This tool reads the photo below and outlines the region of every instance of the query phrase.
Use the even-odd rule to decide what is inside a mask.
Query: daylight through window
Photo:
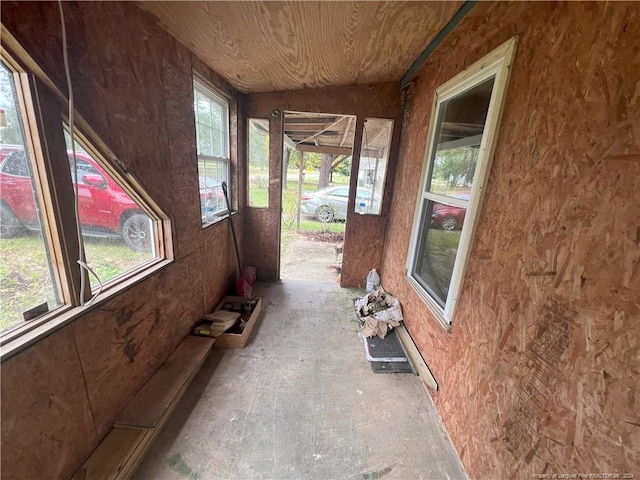
[[[198,174],[199,178],[199,190],[202,221],[203,226],[214,222],[218,216],[227,210],[222,188],[222,182],[229,184],[230,169],[229,140],[229,109],[228,102],[215,93],[198,79],[194,77],[194,108],[196,127]]]
[[[362,139],[362,145],[358,173],[358,187],[355,205],[355,212],[362,214],[380,215],[384,190],[393,126],[393,120],[372,118],[366,118],[364,123]]]
[[[49,329],[71,320],[93,301],[104,299],[160,268],[168,255],[165,249],[166,219],[144,194],[135,180],[108,163],[103,155],[76,126],[75,133],[75,161],[67,126],[60,124],[42,122],[43,107],[60,119],[68,115],[66,102],[57,103],[53,94],[23,69],[21,63],[3,50],[0,71],[0,340],[3,354],[25,345],[20,338],[29,331],[29,341],[48,333]],[[83,119],[76,113],[76,120],[89,129]],[[48,100],[45,106],[37,102],[45,96]],[[82,251],[89,270],[84,269]]]
[[[95,272],[99,280],[104,284],[156,258],[156,233],[154,223],[141,207],[103,167],[99,161],[79,142],[75,141],[76,160],[74,172],[73,156],[68,129],[64,131],[71,174],[78,196],[78,211],[87,265]],[[93,290],[98,288],[98,284],[92,284]]]
[[[0,329],[4,331],[22,323],[26,313],[28,318],[35,313],[31,310],[40,307],[38,311],[45,313],[56,308],[61,302],[49,245],[49,233],[43,221],[44,206],[38,194],[36,169],[33,157],[34,151],[29,141],[33,132],[25,131],[28,125],[24,103],[19,101],[22,79],[3,62],[0,71],[0,107],[4,110],[5,120],[0,127]]]
[[[269,205],[269,121],[260,119],[249,119],[248,126],[248,156],[249,160],[248,179],[248,194],[250,207],[267,208]]]
[[[437,90],[437,99],[430,132],[430,141],[423,176],[422,189],[419,196],[408,263],[408,277],[410,282],[440,320],[447,325],[451,323],[460,291],[465,268],[487,178],[508,76],[508,69],[516,42],[512,40]]]

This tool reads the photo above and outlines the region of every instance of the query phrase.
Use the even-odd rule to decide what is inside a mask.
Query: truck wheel
[[[142,213],[137,213],[129,216],[124,222],[122,228],[122,236],[125,244],[134,250],[141,252],[147,252],[151,251],[153,241],[153,237],[151,231],[151,223],[149,217]]]
[[[22,232],[23,228],[20,222],[15,215],[9,206],[3,204],[0,205],[0,238],[12,238],[19,235]]]

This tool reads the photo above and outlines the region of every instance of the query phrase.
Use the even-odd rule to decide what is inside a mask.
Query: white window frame
[[[477,225],[492,161],[512,64],[518,37],[513,37],[477,62],[436,89],[428,134],[421,180],[416,202],[411,239],[406,264],[406,277],[409,283],[434,314],[445,329],[449,330],[454,318]],[[440,105],[491,78],[495,78],[479,150],[473,184],[469,201],[431,193],[426,191],[430,170],[435,157],[437,127],[439,122]],[[450,284],[444,308],[439,304],[414,276],[415,262],[423,231],[423,209],[426,204],[426,199],[460,207],[467,209],[459,243]]]
[[[225,179],[224,179],[230,191],[229,181],[231,176],[230,143],[230,124],[229,101],[225,98],[217,93],[202,79],[198,76],[194,74],[193,79],[194,111],[197,157],[197,162],[216,162],[221,162],[225,165],[224,169]],[[203,124],[198,121],[198,113],[195,107],[195,99],[196,91],[204,96],[212,103],[221,107],[223,115],[222,124],[223,129],[222,134],[222,156],[215,156],[204,154],[199,151],[199,128],[207,128],[214,132],[219,132],[218,130]],[[216,218],[212,219],[205,215],[205,211],[201,211],[202,223],[203,228],[214,223],[219,220],[221,216],[229,213],[226,205],[222,208],[214,211],[213,214]],[[199,170],[196,174],[200,175]]]

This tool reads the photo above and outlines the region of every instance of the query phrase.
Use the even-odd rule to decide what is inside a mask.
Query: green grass
[[[461,231],[448,231],[431,228],[428,232],[423,250],[421,256],[421,267],[418,273],[432,288],[441,298],[446,299],[453,271],[456,256],[461,234]]]
[[[27,310],[46,301],[51,309],[57,305],[49,264],[40,234],[26,234],[22,236],[9,239],[0,239],[0,331],[22,322],[22,313]],[[151,259],[151,253],[137,252],[129,248],[119,239],[100,239],[86,238],[85,243],[85,252],[88,264],[98,275],[103,283],[107,282]],[[91,286],[95,289],[98,285],[95,279],[90,277]]]

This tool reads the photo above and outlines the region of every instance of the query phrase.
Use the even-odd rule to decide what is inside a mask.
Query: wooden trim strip
[[[395,329],[400,340],[415,369],[422,380],[426,385],[437,391],[438,389],[438,385],[428,366],[424,360],[413,340],[403,324]]]
[[[477,0],[466,1],[448,22],[432,40],[425,49],[409,68],[402,78],[400,83],[402,88],[406,87],[411,80],[433,52],[454,29],[463,18],[469,13],[478,2]]]

